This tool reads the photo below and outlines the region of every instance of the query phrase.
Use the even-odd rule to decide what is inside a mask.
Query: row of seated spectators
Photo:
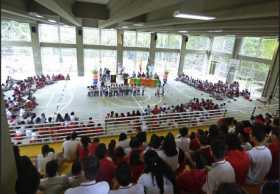
[[[74,111],[69,114],[67,112],[63,117],[61,113],[57,113],[54,117],[46,117],[44,113],[39,116],[36,115],[36,113],[31,113],[31,115],[25,119],[18,122],[16,126],[14,127],[14,131],[10,132],[12,139],[15,144],[21,144],[38,143],[63,140],[63,138],[67,133],[72,134],[70,133],[74,131],[78,131],[81,133],[85,133],[95,135],[99,134],[100,135],[104,133],[103,127],[102,127],[100,122],[96,124],[93,120],[91,116],[88,121],[79,122],[79,118],[75,115]]]
[[[164,104],[160,106],[156,105],[152,108],[148,104],[143,113],[139,110],[132,110],[131,112],[123,113],[116,113],[113,111],[107,114],[105,121],[106,128],[116,128],[116,124],[118,124],[122,127],[126,124],[131,128],[137,129],[139,127],[145,131],[152,128],[155,129],[176,128],[181,125],[185,125],[188,123],[192,123],[194,124],[210,118],[212,116],[222,116],[222,108],[226,105],[224,104],[219,105],[214,103],[211,99],[201,99],[195,98],[184,104],[181,104],[168,106]],[[193,112],[195,111],[205,111],[203,112]],[[172,114],[174,113],[182,113],[180,114]],[[217,112],[214,111],[217,110]]]
[[[108,113],[105,119],[105,127],[108,131],[110,130],[123,129],[127,128],[133,131],[141,129],[141,130],[145,131],[149,129],[157,129],[176,128],[180,126],[184,126],[189,123],[195,124],[206,120],[213,116],[214,112],[192,113],[193,111],[200,110],[217,110],[216,116],[222,115],[219,107],[223,107],[224,104],[220,105],[216,104],[209,99],[201,100],[195,98],[187,103],[174,106],[168,106],[165,104],[160,107],[156,105],[152,110],[149,104],[143,113],[138,110],[134,110],[126,114],[122,113],[119,114],[112,111]],[[74,112],[66,113],[63,117],[60,112],[53,116],[47,118],[45,114],[37,115],[34,113],[20,111],[20,117],[14,117],[10,125],[17,125],[11,135],[13,137],[14,143],[32,143],[48,141],[54,141],[61,140],[61,136],[65,133],[70,133],[74,130],[84,130],[84,133],[91,133],[93,136],[98,134],[102,135],[105,131],[100,123],[96,123],[91,116],[87,121],[79,121],[79,119]],[[169,116],[166,114],[179,113],[183,113],[179,115],[171,115]],[[153,114],[154,118],[150,118]]]
[[[70,79],[69,75],[66,76],[66,78],[61,74],[57,74],[59,75],[52,75],[52,78],[48,75],[39,75],[31,77],[21,80],[14,80],[10,77],[9,76],[6,82],[9,83],[13,82],[12,83],[10,89],[10,94],[8,94],[7,98],[4,99],[5,106],[7,114],[7,118],[9,123],[12,124],[18,119],[15,118],[19,117],[23,117],[32,111],[38,104],[36,101],[36,99],[33,95],[36,90],[42,88],[46,85],[48,85],[60,80]],[[6,86],[2,84],[2,88]]]
[[[88,96],[104,96],[108,97],[117,96],[144,96],[145,89],[146,88],[142,86],[142,87],[134,85],[115,84],[111,84],[110,86],[101,85],[101,86],[94,85],[92,86],[88,86]]]
[[[250,101],[250,93],[247,89],[240,91],[239,86],[239,84],[236,80],[232,83],[228,84],[223,82],[219,80],[217,83],[210,82],[207,80],[203,81],[205,80],[196,79],[184,74],[181,74],[176,80],[187,84],[197,89],[208,93],[218,100],[222,100],[226,97],[231,98],[242,96],[246,99]]]
[[[216,110],[217,110],[227,105],[225,103],[218,105],[220,104],[215,103],[210,99],[203,99],[193,98],[193,99],[185,103],[174,105],[169,105],[164,104],[160,106],[159,105],[155,105],[152,109],[150,105],[149,105],[145,108],[143,113],[142,113],[138,110],[132,110],[131,112],[123,113],[116,113],[113,111],[107,114],[106,118],[111,118],[126,117],[133,116],[150,115],[163,114],[172,113],[176,113],[192,111]]]
[[[107,146],[96,137],[92,143],[90,138],[81,134],[74,133],[66,139],[62,145],[62,152],[57,153],[47,145],[42,145],[42,153],[38,155],[35,167],[27,156],[20,156],[18,148],[14,148],[18,174],[16,189],[18,194],[28,193],[33,194],[37,193],[50,194],[82,194],[86,193],[111,194],[211,194],[279,194],[279,167],[280,139],[279,118],[263,120],[259,116],[250,121],[237,122],[233,119],[229,120],[222,120],[216,125],[211,125],[207,131],[201,130],[191,132],[186,128],[181,128],[177,137],[170,132],[165,136],[152,135],[148,142],[146,132],[139,132],[129,139],[125,133],[120,133],[118,141],[112,139]],[[72,166],[70,172],[62,170],[69,162]]]

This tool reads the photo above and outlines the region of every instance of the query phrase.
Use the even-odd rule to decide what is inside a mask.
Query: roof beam
[[[128,20],[137,16],[166,7],[172,5],[176,4],[181,2],[183,0],[132,0],[134,1],[127,0],[128,4],[120,10],[118,9],[119,10],[115,12],[111,12],[110,19],[109,19],[105,21],[101,21],[99,27],[104,28],[108,27],[125,20]],[[114,8],[112,6],[111,10]]]
[[[239,20],[242,19],[253,19],[263,17],[268,17],[279,16],[278,7],[279,3],[276,1],[267,1],[269,2],[265,2],[254,4],[249,4],[241,6],[228,8],[229,9],[213,10],[209,10],[204,12],[206,16],[207,15],[215,16],[217,18],[215,21]],[[132,29],[138,29],[145,28],[145,29],[158,27],[174,25],[181,24],[202,23],[205,21],[190,20],[174,18],[168,18],[170,19],[159,20],[145,23],[145,27],[132,27]]]
[[[279,27],[278,20],[277,16],[272,18],[264,19],[246,20],[226,21],[208,22],[193,24],[176,25],[159,27],[146,29],[144,30],[153,31],[183,31],[181,30],[190,31],[198,31],[217,30],[225,30],[229,29],[244,30],[250,30],[254,31],[256,29],[261,29],[265,31],[265,29],[272,29],[275,31],[277,31]]]
[[[75,2],[72,7],[72,11],[75,16],[81,18],[89,18],[105,20],[109,18],[109,11],[106,5],[98,4],[94,3],[80,2]]]
[[[40,4],[38,4],[38,3],[34,1],[30,1],[27,5],[27,8],[28,12],[35,12],[41,15],[58,15]]]
[[[58,3],[59,0],[33,0],[45,7],[57,14],[72,24],[76,26],[81,26],[81,22],[75,18],[73,14],[69,11],[65,9],[66,8],[61,6],[62,2]]]

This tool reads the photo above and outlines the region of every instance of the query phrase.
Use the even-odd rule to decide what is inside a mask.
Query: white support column
[[[242,38],[240,37],[236,37],[235,39],[234,46],[232,54],[232,58],[234,59],[238,59],[242,43]],[[229,69],[228,75],[226,81],[226,83],[230,83],[233,82],[237,66],[236,68],[236,66],[232,64],[232,65]]]
[[[273,62],[270,68],[265,84],[263,91],[262,96],[268,98],[275,98],[279,97],[279,93],[278,95],[277,92],[279,89],[279,41],[278,43],[278,47],[275,52],[273,59]]]
[[[182,40],[180,52],[180,57],[178,71],[177,75],[179,76],[179,75],[183,73],[184,64],[184,60],[186,52],[186,46],[188,37],[186,36],[182,36]]]
[[[84,76],[84,54],[83,37],[83,32],[81,27],[76,27],[76,36],[77,52],[77,64],[78,76]]]
[[[210,56],[211,57],[213,44],[214,40],[214,37],[213,36],[209,36],[210,42],[209,46],[209,50],[207,52],[207,59],[209,65]]]
[[[237,59],[238,59],[241,48],[242,42],[242,37],[236,37],[235,39],[233,53],[232,54],[232,58]]]
[[[211,58],[212,50],[214,39],[214,37],[213,36],[209,36],[210,41],[209,45],[209,49],[206,51],[207,57],[207,63],[208,67],[207,74],[209,74],[212,67],[211,68],[212,65],[210,60]]]
[[[119,72],[119,66],[123,66],[123,31],[121,30],[117,30],[117,61],[116,74],[120,73]]]
[[[155,63],[155,58],[156,42],[156,33],[151,33],[150,49],[149,54],[149,59],[148,63],[152,65],[156,64]]]
[[[1,91],[1,120],[0,141],[0,146],[1,152],[0,150],[1,157],[0,155],[1,161],[0,165],[1,163],[0,186],[0,193],[3,194],[15,194],[15,188],[17,175],[16,170],[16,165],[13,151],[12,144],[10,138],[9,129],[6,116],[5,107],[3,99],[3,95]]]
[[[37,23],[33,24],[34,23],[30,24],[31,32],[31,40],[33,53],[33,57],[35,73],[38,75],[41,75],[43,73],[41,59],[41,52],[39,38],[38,25]]]

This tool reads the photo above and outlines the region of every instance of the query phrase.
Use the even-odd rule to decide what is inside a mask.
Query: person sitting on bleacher
[[[99,161],[95,156],[91,156],[87,158],[85,158],[82,162],[82,166],[86,180],[80,184],[80,186],[66,190],[65,194],[87,194],[91,193],[102,194],[108,194],[110,189],[110,188],[109,184],[105,181],[97,182],[96,180],[96,176],[99,170]]]
[[[48,145],[43,145],[41,148],[41,154],[37,156],[37,168],[39,172],[41,175],[45,175],[46,173],[46,165],[48,162],[56,159],[55,154],[56,153],[53,153]]]
[[[172,171],[168,165],[164,162],[162,160],[155,151],[151,150],[148,150],[144,155],[144,167],[145,165],[144,173],[140,176],[138,180],[138,184],[143,185],[146,192],[144,193],[149,194],[154,194],[158,193],[167,194],[175,194],[176,189],[175,188],[175,174],[172,173]]]
[[[107,156],[107,149],[105,144],[102,143],[97,146],[95,154],[96,156],[99,160],[99,167],[98,171],[96,175],[96,181],[100,182],[101,181],[105,181],[111,184],[115,173],[116,167],[112,160]]]
[[[69,183],[71,187],[76,187],[80,185],[84,180],[85,182],[85,179],[83,175],[82,170],[81,161],[76,160],[72,165],[71,170],[71,174],[69,175],[68,176]]]
[[[50,160],[46,165],[46,178],[41,179],[39,189],[40,190],[44,192],[44,194],[60,194],[64,192],[70,185],[69,184],[68,178],[65,176],[59,176],[57,175],[58,169],[58,164],[56,160]]]
[[[132,194],[145,194],[143,185],[137,184],[133,184],[131,181],[131,171],[128,165],[124,163],[117,168],[115,178],[116,176],[117,185],[117,189],[116,190],[112,190],[111,189],[110,194]]]

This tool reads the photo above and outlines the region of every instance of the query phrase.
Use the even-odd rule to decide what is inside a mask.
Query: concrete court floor
[[[46,87],[35,92],[35,96],[39,104],[34,111],[38,114],[45,113],[47,117],[49,116],[53,116],[55,112],[65,113],[74,111],[76,115],[82,120],[86,120],[90,117],[97,119],[103,119],[109,111],[124,112],[135,110],[144,110],[148,104],[152,106],[159,104],[175,105],[187,102],[193,98],[210,98],[208,94],[195,89],[180,82],[169,79],[165,89],[165,97],[158,97],[154,96],[155,90],[154,88],[146,88],[144,97],[140,96],[132,97],[134,96],[116,97],[87,97],[87,86],[91,84],[91,79],[86,77],[75,77],[68,81],[60,81],[52,85],[46,86]],[[222,101],[215,101],[220,104],[226,102],[227,104],[227,109],[234,110],[239,110],[241,114],[247,115],[251,113],[254,107],[260,105],[259,101],[254,100],[251,102],[246,100],[242,97],[238,97],[237,101],[229,100],[232,102],[228,103],[229,99]]]

